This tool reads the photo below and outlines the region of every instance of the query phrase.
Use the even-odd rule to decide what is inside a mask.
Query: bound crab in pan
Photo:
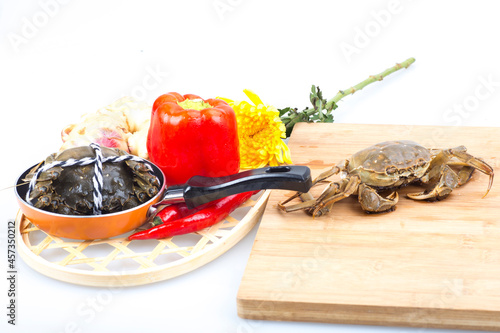
[[[37,179],[34,190],[30,193],[29,200],[33,202],[35,207],[52,212],[67,215],[93,215],[94,164],[82,166],[53,167],[41,173]],[[160,186],[159,180],[152,172],[147,164],[131,160],[115,163],[103,163],[103,184],[102,197],[103,205],[102,214],[117,212],[135,207],[145,202],[158,193]],[[67,149],[59,153],[50,154],[43,163],[50,164],[55,161],[66,161],[70,159],[79,159],[95,156],[92,148],[88,146],[81,146]],[[114,148],[101,147],[103,157],[129,155],[124,151]],[[28,174],[25,180],[30,182],[40,165],[36,165]]]
[[[440,200],[445,198],[457,187],[467,183],[475,169],[489,175],[489,182],[485,197],[493,183],[494,171],[487,163],[467,153],[464,146],[444,150],[428,149],[415,142],[406,140],[388,141],[379,143],[357,152],[348,159],[342,161],[331,169],[320,174],[313,182],[313,186],[340,172],[341,181],[330,182],[318,198],[314,198],[310,193],[298,193],[277,205],[286,212],[298,210],[304,210],[310,215],[319,216],[328,212],[334,203],[356,193],[363,210],[370,213],[384,212],[393,210],[398,201],[398,193],[394,191],[385,197],[379,193],[388,190],[393,190],[405,185],[414,183],[433,184],[431,189],[423,192],[406,194],[410,198],[416,200]],[[302,203],[286,206],[284,205],[300,195]],[[457,172],[451,167],[458,167]]]

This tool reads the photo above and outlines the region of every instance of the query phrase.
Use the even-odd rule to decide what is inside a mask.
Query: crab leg
[[[469,181],[472,176],[472,175],[476,169],[474,167],[470,166],[465,163],[457,161],[450,161],[447,163],[445,163],[449,166],[453,166],[455,167],[460,166],[461,168],[456,171],[456,172],[458,176],[458,186],[461,186],[465,184]]]
[[[323,206],[316,210],[318,202],[320,204],[327,199],[334,196],[343,191],[344,191],[348,180],[344,179],[339,182],[333,182],[329,183],[327,187],[323,190],[319,197],[315,201],[315,205],[305,211],[309,214],[317,217],[327,214],[334,203],[332,202]],[[303,199],[302,195],[301,197],[302,201]]]
[[[136,191],[144,192],[148,197],[152,197],[156,195],[158,192],[158,187],[153,186],[152,187],[150,182],[147,181],[149,180],[142,178],[139,174],[136,178],[136,176],[133,177],[134,183],[134,191],[135,189],[137,194],[138,192]],[[142,203],[143,199],[139,198]]]
[[[470,166],[463,166],[458,172],[458,186],[462,186],[463,185],[469,181],[472,175],[475,170],[475,168]]]
[[[306,211],[315,205],[316,201],[315,199],[311,199],[311,200],[306,201],[296,204],[288,206],[286,206],[282,203],[278,203],[278,208],[287,213],[300,210],[306,210]]]
[[[284,205],[287,203],[300,196],[301,200],[304,202],[311,201],[309,200],[314,200],[314,198],[310,192],[303,193],[301,192],[296,192],[295,194],[283,201],[278,204],[279,208],[285,211],[289,211],[287,210],[286,210]],[[340,169],[336,166],[322,173],[312,181],[312,187],[316,186],[318,183],[323,181],[329,177],[338,173],[339,173]],[[299,209],[295,209],[293,210],[297,210]]]
[[[493,183],[494,173],[493,168],[483,161],[467,153],[465,146],[459,146],[459,147],[443,150],[436,155],[430,165],[428,174],[420,179],[425,183],[442,176],[443,172],[443,165],[460,165],[464,167],[458,172],[458,186],[465,184],[470,178],[474,170],[476,169],[489,176],[489,182],[487,190],[483,197],[483,198],[487,195],[491,188]]]
[[[463,185],[469,181],[473,173],[476,169],[474,167],[470,166],[466,163],[455,160],[451,160],[453,161],[449,161],[446,163],[448,166],[455,167],[461,167],[458,171],[457,173],[459,178],[459,182],[458,186],[462,186]]]
[[[51,189],[52,182],[51,180],[47,180],[45,181],[39,181],[31,192],[29,198],[29,200],[33,200],[42,196],[48,194]]]
[[[408,197],[415,200],[440,200],[446,198],[451,192],[455,188],[459,185],[459,177],[448,165],[444,165],[441,171],[441,175],[439,181],[430,192],[411,193],[407,194]]]
[[[297,192],[282,202],[278,203],[278,207],[282,210],[287,212],[304,209],[309,207],[310,209],[310,204],[316,200],[310,192],[303,193],[301,192]],[[324,181],[328,178],[334,175],[339,173],[341,170],[340,165],[344,165],[347,163],[345,160],[333,167],[323,172],[314,179],[312,183],[312,187],[313,187]],[[283,206],[299,196],[303,202],[301,203],[287,207]]]
[[[302,193],[297,193],[300,197],[303,202],[288,206],[283,205],[298,195],[295,195],[288,199],[280,203],[278,203],[278,207],[282,210],[286,212],[290,212],[300,210],[305,210],[308,214],[312,215],[317,203],[318,202],[326,197],[334,195],[338,193],[342,185],[336,182],[334,183],[330,183],[323,191],[320,196],[316,200],[310,192]],[[328,212],[325,206],[321,211],[321,214],[316,215],[319,216]]]
[[[345,166],[347,162],[344,160],[338,164],[330,169],[326,171],[323,172],[314,179],[313,184],[314,185],[320,182],[325,180],[330,177],[337,174],[341,171],[342,168],[345,168]]]
[[[358,187],[361,182],[360,178],[356,175],[346,179],[348,180],[344,182],[344,186],[340,186],[342,187],[338,193],[325,199],[320,196],[316,201],[316,206],[312,214],[313,217],[316,217],[323,207],[329,207],[336,202],[348,197],[357,191]]]
[[[327,213],[333,202],[329,205],[322,205],[319,210],[316,209],[317,203],[324,200],[327,197],[335,195],[341,191],[341,188],[345,188],[347,182],[344,180],[340,182],[330,182],[328,186],[322,192],[318,199],[314,199],[314,197],[311,193],[311,191],[304,193],[298,192],[278,204],[278,208],[286,212],[289,212],[299,210],[305,210],[309,215],[320,216]],[[348,160],[342,160],[335,166],[323,172],[314,179],[312,183],[313,187],[324,181],[328,178],[339,173],[340,171],[345,170],[348,163]],[[298,197],[304,202],[286,207],[285,204],[291,201]]]
[[[491,188],[493,183],[494,176],[494,172],[492,167],[485,162],[471,155],[466,152],[466,148],[463,146],[458,146],[460,147],[450,149],[444,152],[449,156],[455,157],[462,162],[469,166],[474,168],[487,175],[489,175],[489,182],[487,190],[483,197],[483,198],[487,195]]]
[[[311,186],[315,186],[322,182],[323,182],[328,178],[339,173],[342,169],[338,166],[341,164],[339,164],[326,171],[323,172],[314,179]],[[312,193],[311,195],[310,192],[306,192],[308,193],[297,193],[294,197],[300,196],[302,201],[307,201],[313,199]]]
[[[340,182],[333,182],[328,185],[323,191],[320,196],[316,200],[309,192],[301,194],[302,203],[300,203],[288,206],[284,206],[283,202],[278,204],[278,207],[282,210],[286,212],[290,212],[300,210],[304,210],[307,214],[312,215],[315,217],[320,216],[329,212],[329,208],[333,205],[334,201],[326,203],[326,201],[330,201],[330,198],[334,197],[338,194],[344,192],[347,185],[348,181],[344,179]]]

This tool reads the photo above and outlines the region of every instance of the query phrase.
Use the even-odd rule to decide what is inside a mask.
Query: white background
[[[456,126],[500,126],[500,63],[498,6],[492,1],[315,1],[213,0],[179,1],[60,1],[52,0],[30,1],[1,0],[0,5],[0,93],[2,154],[0,188],[11,186],[22,171],[59,148],[61,128],[125,95],[133,95],[152,103],[157,96],[168,91],[197,94],[205,98],[220,96],[243,100],[243,88],[253,89],[267,104],[305,108],[311,84],[319,85],[327,98],[411,56],[417,59],[413,65],[344,99],[335,113],[335,122],[415,125],[420,124]],[[7,220],[14,220],[18,208],[12,189],[0,191],[0,316],[0,332],[65,332],[73,324],[78,332],[128,332],[149,330],[175,332],[368,332],[420,332],[420,329],[256,321],[242,320],[236,314],[236,295],[257,228],[231,250],[213,262],[185,276],[147,286],[111,290],[78,286],[53,280],[34,271],[18,258],[17,326],[8,326],[5,306],[7,302],[6,259]]]

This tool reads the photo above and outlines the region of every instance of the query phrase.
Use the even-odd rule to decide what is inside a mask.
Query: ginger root
[[[147,103],[139,102],[130,97],[126,96],[121,98],[107,106],[103,107],[94,113],[89,113],[82,116],[79,123],[69,125],[62,130],[61,135],[63,143],[60,149],[60,151],[70,148],[89,144],[94,142],[106,147],[114,148],[118,148],[134,155],[147,159],[149,158],[146,147],[147,135],[150,123],[151,107]]]

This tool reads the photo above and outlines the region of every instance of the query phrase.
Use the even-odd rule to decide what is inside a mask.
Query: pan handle
[[[195,176],[189,179],[186,184],[178,186],[169,187],[163,200],[156,205],[185,201],[188,208],[193,208],[212,201],[234,194],[252,191],[268,189],[274,189],[289,190],[303,192],[308,192],[312,184],[310,169],[306,166],[290,165],[286,166],[268,167],[250,170],[227,176],[219,177],[213,177]]]

